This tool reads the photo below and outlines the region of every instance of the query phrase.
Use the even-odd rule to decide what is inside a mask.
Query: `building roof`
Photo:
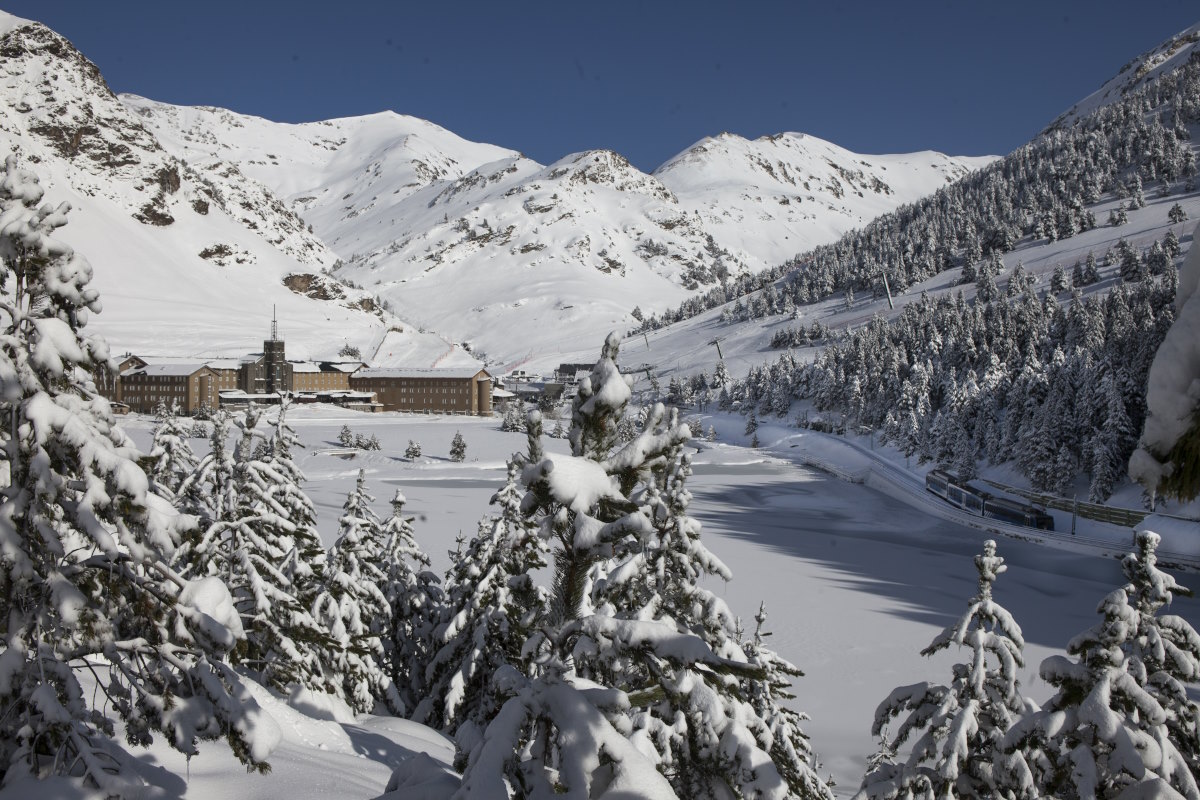
[[[294,373],[319,373],[323,371],[321,365],[310,362],[304,362],[290,361],[291,366]]]
[[[185,363],[151,364],[127,371],[124,375],[172,376],[189,376],[206,367],[206,363]]]
[[[237,370],[240,365],[239,359],[229,358],[223,359],[213,359],[205,362],[210,368],[224,370]]]
[[[482,375],[490,378],[490,374],[481,367],[469,367],[431,368],[401,367],[379,368],[365,368],[356,372],[354,378],[419,378],[442,379],[470,379]]]

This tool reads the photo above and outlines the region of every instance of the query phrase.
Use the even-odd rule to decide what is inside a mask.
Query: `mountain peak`
[[[30,25],[41,25],[38,23],[24,19],[0,10],[0,37],[15,29]]]
[[[1075,120],[1101,107],[1117,101],[1154,78],[1179,67],[1200,52],[1200,22],[1169,38],[1154,48],[1134,58],[1121,67],[1117,74],[1104,83],[1099,89],[1078,102],[1052,122],[1044,132],[1048,132],[1071,124]]]

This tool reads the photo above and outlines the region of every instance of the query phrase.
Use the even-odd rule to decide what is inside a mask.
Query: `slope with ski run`
[[[957,268],[937,274],[893,295],[893,308],[889,308],[887,297],[859,293],[848,308],[841,294],[798,308],[793,317],[782,315],[744,321],[722,322],[722,313],[738,301],[731,302],[657,330],[627,337],[623,352],[631,363],[635,360],[650,366],[663,385],[673,376],[683,377],[700,372],[712,373],[718,358],[717,343],[732,377],[743,378],[751,366],[773,361],[786,351],[770,348],[771,337],[780,329],[820,323],[834,330],[860,327],[875,317],[894,320],[906,306],[926,293],[932,298],[961,292],[969,302],[975,297],[975,284],[960,284],[961,270]],[[1061,264],[1069,274],[1075,262],[1085,260],[1089,251],[1099,259],[1122,238],[1140,252],[1174,229],[1184,253],[1192,246],[1192,229],[1200,214],[1200,193],[1166,197],[1147,196],[1145,208],[1127,211],[1128,223],[1117,227],[1105,225],[1053,242],[1024,240],[1016,249],[1003,255],[1004,270],[997,281],[1004,290],[1008,271],[1019,263],[1036,278],[1039,294],[1046,291],[1055,267]],[[1101,282],[1082,288],[1083,297],[1106,293],[1119,281],[1118,266],[1100,267]],[[1091,207],[1099,221],[1124,201],[1111,198]],[[1168,210],[1178,202],[1190,219],[1181,225],[1171,225],[1167,217]],[[800,360],[812,360],[820,348],[799,348],[792,352]],[[1065,303],[1070,297],[1064,293],[1060,299]]]
[[[499,147],[468,142],[430,123],[390,113],[304,124],[276,123],[215,108],[182,108],[127,95],[122,98],[178,156],[200,163],[209,158],[232,162],[288,200],[346,264],[339,274],[388,299],[403,316],[487,353],[501,372],[549,352],[584,350],[609,331],[633,325],[632,310],[661,311],[722,275],[762,269],[835,237],[887,210],[912,201],[988,162],[990,158],[954,158],[930,152],[896,156],[862,156],[800,133],[749,140],[726,134],[699,142],[647,176],[611,150],[574,153],[547,167]]]
[[[63,38],[41,25],[0,12],[0,146],[38,172],[50,203],[68,202],[72,208],[61,237],[89,260],[106,309],[92,323],[108,340],[113,352],[198,358],[240,355],[260,348],[275,309],[292,357],[331,358],[347,342],[370,354],[387,336],[389,349],[416,363],[463,360],[464,354],[436,335],[421,333],[398,318],[352,306],[370,298],[368,293],[336,286],[344,297],[323,301],[292,292],[281,283],[285,275],[317,273],[337,258],[269,189],[226,162],[189,166],[178,162],[110,91],[98,69]]]

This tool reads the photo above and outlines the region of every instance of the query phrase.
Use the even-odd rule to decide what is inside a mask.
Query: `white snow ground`
[[[707,545],[734,571],[734,580],[719,589],[737,612],[749,619],[764,599],[770,616],[771,645],[807,672],[797,683],[798,706],[813,717],[805,726],[840,796],[852,795],[874,744],[869,733],[874,708],[894,687],[923,680],[947,680],[953,655],[927,660],[918,654],[976,591],[972,557],[992,534],[941,517],[922,493],[886,493],[798,465],[804,458],[818,458],[850,473],[860,472],[870,456],[817,438],[800,443],[797,430],[763,422],[758,434],[766,446],[757,451],[741,447],[744,419],[719,415],[703,418],[703,426],[715,425],[722,441],[714,445],[697,441],[691,514],[703,523]],[[499,420],[390,414],[364,415],[316,405],[293,412],[293,423],[308,448],[300,456],[326,545],[332,542],[342,501],[362,468],[382,514],[394,487],[403,488],[419,539],[440,571],[447,567],[456,535],[472,536],[492,493],[503,484],[505,457],[524,446],[523,435],[499,431]],[[368,718],[353,727],[304,717],[276,705],[284,719],[284,739],[271,777],[247,776],[219,746],[208,745],[192,763],[187,798],[366,798],[382,792],[392,765],[412,751],[425,749],[444,762],[450,753],[436,733],[395,720]],[[998,537],[999,552],[1012,568],[997,581],[996,596],[1022,624],[1028,644],[1021,684],[1032,698],[1044,701],[1049,689],[1036,677],[1039,663],[1094,621],[1097,602],[1122,580],[1117,562],[1083,546],[1064,550],[1030,541]],[[157,747],[146,758],[172,786],[169,796],[182,796],[187,767],[181,756]],[[346,457],[335,439],[342,425],[380,437],[383,450]],[[152,420],[131,416],[125,426],[143,446],[149,439]],[[468,445],[466,463],[448,461],[450,440],[460,429]],[[1171,610],[1200,626],[1200,602],[1179,599]],[[400,456],[411,438],[421,443],[425,455],[414,464]],[[562,440],[546,440],[550,451],[566,451]],[[1198,584],[1194,572],[1180,575],[1183,584]]]

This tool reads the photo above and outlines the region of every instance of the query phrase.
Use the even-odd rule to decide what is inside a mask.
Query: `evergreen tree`
[[[203,483],[199,489],[207,504],[201,517],[209,524],[200,536],[180,550],[180,562],[187,575],[220,577],[227,583],[247,637],[232,654],[233,661],[255,671],[262,681],[284,691],[294,684],[340,695],[340,682],[327,660],[336,643],[310,613],[322,587],[323,552],[314,525],[316,512],[298,485],[302,476],[289,457],[293,434],[280,419],[272,446],[255,455],[262,437],[257,428],[261,412],[252,405],[236,426],[241,434],[231,455],[223,441],[233,424],[222,411],[214,425],[212,452],[201,463],[189,483]]]
[[[727,385],[732,381],[725,362],[721,359],[716,363],[710,385],[714,390],[719,390]]]
[[[1092,479],[1089,492],[1089,502],[1101,503],[1109,497],[1118,481],[1123,477],[1124,467],[1132,447],[1132,427],[1127,414],[1125,401],[1119,386],[1111,373],[1106,373],[1101,380],[1100,392],[1104,402],[1104,419],[1092,440],[1090,450]]]
[[[1093,253],[1089,251],[1086,257],[1083,276],[1083,285],[1090,285],[1100,281],[1097,262]]]
[[[413,519],[404,515],[405,495],[397,489],[391,502],[392,512],[382,528],[382,547],[374,561],[383,567],[385,578],[380,587],[390,610],[390,623],[383,636],[387,667],[398,698],[391,701],[402,706],[403,712],[420,719],[427,718],[425,713],[412,714],[427,693],[426,670],[435,649],[434,633],[444,614],[444,595],[440,580],[430,569],[430,560],[417,543],[412,525]],[[457,564],[463,557],[461,551],[451,556]]]
[[[108,401],[97,395],[89,375],[112,367],[104,341],[83,333],[89,313],[101,310],[88,263],[53,235],[66,221],[68,205],[35,207],[44,195],[37,178],[8,156],[0,182],[0,407],[6,422],[0,434],[0,614],[3,645],[0,662],[0,780],[10,788],[26,777],[73,776],[89,789],[110,797],[141,797],[144,786],[129,757],[113,739],[115,717],[124,723],[129,744],[148,745],[159,731],[175,749],[192,756],[199,740],[225,737],[239,760],[262,772],[272,744],[257,735],[258,708],[223,658],[242,637],[238,618],[229,612],[229,595],[218,580],[186,581],[168,566],[182,522],[164,498],[153,493],[130,440],[115,425]],[[76,673],[87,670],[96,690],[85,690]]]
[[[178,418],[178,405],[174,404],[169,410],[164,407],[154,434],[149,455],[150,461],[148,475],[156,491],[162,495],[174,500],[182,484],[198,465],[198,461],[188,441],[191,428]],[[188,501],[181,500],[176,503],[184,508]]]
[[[391,608],[380,587],[386,583],[385,563],[380,560],[383,549],[383,533],[380,521],[370,507],[373,498],[365,489],[365,472],[360,469],[354,489],[347,496],[339,522],[339,531],[325,568],[325,586],[315,604],[314,615],[329,631],[336,645],[330,654],[335,670],[341,676],[342,692],[350,706],[360,712],[372,711],[377,701],[384,701],[394,713],[402,711],[403,706],[386,670],[383,637],[390,633]]]
[[[519,401],[506,403],[504,407],[501,426],[501,430],[507,432],[524,432],[524,420],[521,411],[521,405]]]
[[[1197,751],[1196,704],[1188,700],[1182,685],[1199,677],[1200,637],[1183,618],[1155,614],[1181,587],[1154,566],[1158,535],[1147,531],[1137,533],[1137,550],[1123,561],[1129,584],[1109,594],[1098,606],[1104,621],[1075,637],[1066,648],[1077,660],[1055,655],[1042,662],[1040,676],[1058,690],[1041,710],[1018,721],[1001,742],[1001,749],[1009,758],[1005,780],[1007,788],[1021,796],[1047,796],[1072,798],[1161,797],[1200,798],[1193,770]]]
[[[1119,260],[1119,273],[1124,282],[1133,282],[1143,280],[1145,272],[1143,263],[1136,250],[1123,239],[1118,241],[1116,249]]]
[[[1053,272],[1050,285],[1050,291],[1054,294],[1059,294],[1066,291],[1071,288],[1067,281],[1066,271],[1061,264],[1057,264]]]
[[[979,575],[979,591],[958,621],[941,632],[921,654],[929,656],[954,646],[971,648],[969,661],[955,665],[950,686],[923,683],[897,688],[877,709],[872,734],[884,737],[886,726],[895,718],[907,713],[893,739],[882,738],[884,752],[867,774],[857,798],[903,798],[921,796],[944,798],[990,798],[999,796],[993,764],[996,747],[1026,706],[1018,690],[1017,669],[1023,666],[1021,631],[1009,612],[992,599],[992,583],[1006,568],[991,539],[974,561]],[[913,738],[910,757],[902,764],[893,760],[896,747]]]
[[[1179,241],[1177,236],[1173,230],[1168,230],[1163,239],[1163,249],[1171,259],[1178,258],[1181,249]]]
[[[454,735],[460,755],[470,752],[500,708],[490,690],[491,677],[507,664],[523,675],[532,675],[532,664],[521,651],[536,623],[546,617],[548,595],[532,582],[532,573],[546,566],[545,546],[519,509],[524,493],[519,484],[523,458],[509,461],[507,483],[491,500],[501,513],[480,522],[478,534],[469,542],[462,556],[454,561],[446,580],[446,620],[436,629],[433,645],[435,649],[426,672],[429,681],[424,700],[414,717],[435,724]],[[532,411],[528,424],[532,442],[540,436],[541,415]]]
[[[990,302],[998,297],[998,288],[995,280],[1003,268],[1003,263],[998,252],[994,252],[992,258],[981,263],[976,280],[976,294],[977,302],[982,303]]]
[[[456,432],[451,444],[449,456],[451,461],[458,462],[464,461],[466,456],[466,444],[461,432]]]
[[[486,786],[498,790],[504,777],[527,795],[555,790],[586,795],[627,783],[643,771],[651,752],[670,784],[640,786],[639,796],[723,797],[786,797],[792,789],[771,758],[771,731],[745,699],[748,682],[764,675],[738,645],[733,617],[720,599],[697,585],[699,575],[729,573],[699,542],[699,526],[686,516],[688,464],[681,451],[691,432],[660,404],[652,409],[637,437],[619,447],[615,430],[630,396],[629,384],[615,365],[619,339],[611,334],[592,373],[581,382],[573,406],[570,456],[548,455],[534,441],[521,480],[527,491],[521,509],[553,548],[553,578],[548,612],[522,649],[537,667],[532,676],[506,665],[493,677],[492,688],[505,701],[468,757],[463,797],[481,796]],[[579,744],[594,748],[587,761],[575,762]],[[615,731],[632,729],[636,748]]]
[[[1168,212],[1168,219],[1171,224],[1179,224],[1187,220],[1188,216],[1186,212],[1179,203],[1175,203]]]
[[[408,446],[405,451],[405,457],[411,461],[415,461],[416,459],[421,457],[422,452],[420,444],[413,440],[409,440]]]
[[[1086,284],[1085,283],[1082,263],[1078,260],[1076,260],[1072,268],[1071,277],[1071,287],[1077,289]]]
[[[355,438],[353,433],[348,425],[343,425],[338,436],[338,442],[345,447],[355,447]]]
[[[1200,638],[1190,622],[1178,616],[1158,613],[1176,596],[1192,596],[1191,590],[1178,584],[1172,576],[1158,569],[1156,551],[1162,539],[1153,531],[1141,531],[1135,535],[1135,551],[1125,556],[1122,567],[1129,582],[1126,588],[1130,604],[1138,611],[1138,630],[1130,653],[1131,671],[1166,711],[1166,725],[1171,741],[1185,760],[1193,778],[1200,782],[1200,704],[1188,698],[1188,687],[1200,683]]]

